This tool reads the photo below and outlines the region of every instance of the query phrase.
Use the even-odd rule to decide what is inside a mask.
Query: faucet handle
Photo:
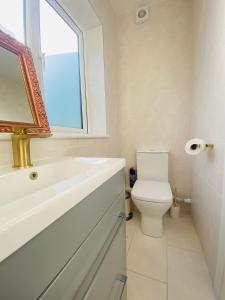
[[[52,134],[50,133],[36,134],[32,133],[28,133],[27,130],[31,128],[30,127],[18,126],[13,126],[12,129],[13,134],[16,135],[20,136],[22,138],[47,138],[52,136]]]
[[[26,132],[28,128],[27,128],[23,126],[13,126],[12,129],[13,134],[17,135],[21,135],[28,134]]]

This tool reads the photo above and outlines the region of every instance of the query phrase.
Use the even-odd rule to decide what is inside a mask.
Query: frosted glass
[[[42,51],[45,55],[44,84],[45,102],[49,122],[52,126],[56,126],[74,128],[83,128],[82,113],[82,105],[80,81],[79,45],[79,40],[77,34],[45,0],[40,0],[41,47]]]

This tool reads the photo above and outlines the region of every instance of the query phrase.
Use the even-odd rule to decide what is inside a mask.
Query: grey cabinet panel
[[[103,261],[101,266],[92,283],[92,284],[86,294],[84,300],[99,300],[97,299],[106,300],[120,300],[123,292],[124,286],[126,282],[126,277],[124,276],[126,273],[126,268],[125,245],[124,237],[125,231],[125,224],[123,223],[114,240],[108,252]],[[79,300],[81,299],[74,298],[74,300]]]
[[[123,171],[120,171],[90,195],[51,225],[0,264],[0,299],[9,300],[32,300],[37,298],[53,280],[75,253],[87,237],[91,233],[118,196],[124,190],[124,176]]]
[[[120,195],[118,199],[112,206],[108,212],[104,215],[103,219],[99,222],[94,231],[82,245],[76,253],[57,277],[49,287],[45,293],[38,299],[43,300],[69,300],[73,299],[76,294],[82,294],[83,289],[86,293],[87,288],[85,285],[85,281],[89,286],[88,281],[88,277],[91,276],[93,267],[96,263],[96,259],[104,246],[113,229],[116,225],[115,224],[119,223],[121,218],[119,217],[123,208],[123,202],[124,196]],[[81,296],[78,298],[82,298]]]

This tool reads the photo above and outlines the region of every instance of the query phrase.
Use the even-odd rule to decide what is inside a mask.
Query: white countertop
[[[114,158],[88,158],[68,157],[57,160],[49,160],[38,162],[32,168],[20,170],[15,170],[6,168],[0,171],[0,189],[1,191],[0,204],[0,262],[22,246],[52,223],[81,201],[116,173],[125,167],[125,160]],[[39,176],[36,181],[32,181],[29,177],[31,172],[37,172]]]

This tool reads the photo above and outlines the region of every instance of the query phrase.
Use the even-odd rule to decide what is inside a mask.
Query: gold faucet
[[[51,134],[30,134],[26,132],[28,128],[20,127],[13,127],[12,129],[13,133],[11,139],[12,139],[13,157],[14,162],[13,167],[14,168],[27,168],[32,166],[31,160],[30,149],[30,139],[33,138],[47,138],[51,136]]]

